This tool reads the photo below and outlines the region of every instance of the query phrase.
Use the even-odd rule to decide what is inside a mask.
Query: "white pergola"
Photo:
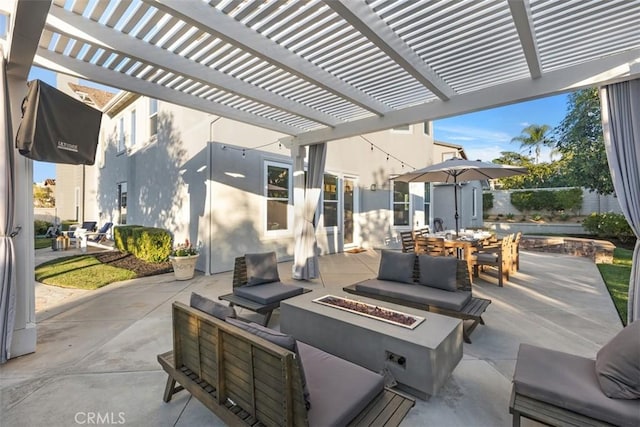
[[[34,65],[135,93],[281,132],[289,136],[282,140],[297,153],[300,147],[428,120],[432,120],[574,90],[640,78],[640,0],[505,0],[471,1],[424,0],[269,0],[58,0],[50,1],[7,0],[0,2],[0,11],[8,16],[8,36],[2,46],[6,58],[14,131],[19,121],[19,106],[26,91],[25,83],[30,67]],[[33,283],[32,226],[31,199],[19,196],[15,216],[26,219],[16,245],[19,256],[17,275],[19,283]],[[34,328],[33,285],[18,298],[16,330]],[[16,156],[17,194],[30,194],[31,162]]]

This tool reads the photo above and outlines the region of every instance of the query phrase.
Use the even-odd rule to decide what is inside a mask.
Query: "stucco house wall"
[[[288,229],[275,232],[266,229],[266,172],[268,165],[283,165],[293,173],[291,151],[277,142],[282,134],[163,102],[157,101],[157,135],[151,133],[151,106],[149,98],[116,96],[105,109],[95,167],[88,168],[93,175],[86,183],[88,193],[95,193],[95,210],[99,223],[111,222],[161,227],[171,230],[177,242],[187,239],[203,247],[197,269],[211,273],[231,270],[235,257],[247,252],[276,251],[280,260],[290,259],[294,252],[292,184],[290,190],[288,210],[290,223]],[[345,250],[353,246],[399,248],[399,232],[431,224],[434,216],[453,216],[453,206],[446,194],[435,187],[431,199],[431,215],[425,216],[425,183],[413,183],[408,187],[409,223],[403,226],[393,226],[392,177],[440,161],[441,154],[433,143],[431,124],[418,123],[412,126],[328,142],[325,172],[337,177],[340,197],[344,185],[355,184],[354,194],[353,245],[343,245],[344,229],[341,216],[336,227],[324,227],[322,201],[316,214],[318,246],[322,254]],[[126,209],[121,217],[118,188],[126,188]],[[75,178],[70,177],[57,183],[62,188]]]

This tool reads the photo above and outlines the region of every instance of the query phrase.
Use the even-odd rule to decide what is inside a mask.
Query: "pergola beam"
[[[16,2],[15,7],[11,15],[11,21],[7,27],[9,36],[9,45],[7,53],[7,74],[25,80],[28,76],[38,45],[49,10],[51,5],[51,1],[35,1],[21,0]]]
[[[322,129],[302,133],[293,138],[292,145],[307,145],[351,137],[366,133],[380,131],[403,125],[444,118],[529,100],[533,99],[595,86],[640,78],[640,49],[635,49],[582,64],[546,73],[543,77],[533,80],[529,78],[502,84],[499,91],[492,87],[456,96],[448,101],[437,100],[416,106],[393,111],[384,117],[365,118],[331,129]]]
[[[529,2],[524,0],[508,0],[510,11],[522,46],[523,52],[529,68],[532,79],[540,78],[542,74],[541,62],[533,26],[533,22]]]
[[[323,0],[327,5],[337,13],[400,66],[409,74],[442,100],[446,101],[455,95],[455,91],[426,63],[362,0]]]
[[[142,62],[204,84],[208,86],[212,86],[287,112],[332,127],[342,122],[332,116],[240,80],[212,68],[203,66],[186,58],[140,40],[54,5],[51,9],[50,17],[47,22],[47,29],[85,43],[102,48],[133,60]]]
[[[214,34],[221,39],[293,74],[377,115],[385,115],[391,108],[365,93],[349,85],[330,73],[321,69],[312,63],[296,55],[285,48],[240,23],[214,8],[200,1],[166,0],[141,0],[208,33]]]
[[[86,62],[56,54],[43,48],[39,48],[33,64],[53,71],[85,79],[89,79],[95,82],[132,92],[174,104],[221,116],[286,134],[293,135],[300,132],[300,129],[257,115],[245,112],[178,91],[115,71],[93,65]]]

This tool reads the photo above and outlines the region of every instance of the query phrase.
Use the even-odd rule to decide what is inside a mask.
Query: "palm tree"
[[[512,139],[511,142],[520,142],[521,148],[528,147],[531,149],[535,149],[535,164],[539,162],[540,153],[542,146],[549,146],[553,145],[553,141],[551,137],[548,136],[548,132],[552,129],[547,125],[539,125],[533,124],[526,127],[522,130],[521,135]]]

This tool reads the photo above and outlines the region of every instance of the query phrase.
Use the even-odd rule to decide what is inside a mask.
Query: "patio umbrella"
[[[478,161],[474,161],[457,158],[452,158],[443,162],[431,165],[425,168],[403,174],[392,179],[402,182],[431,182],[454,183],[454,193],[456,234],[457,236],[459,228],[458,224],[459,220],[457,196],[457,184],[461,182],[502,178],[527,173],[527,168]]]

